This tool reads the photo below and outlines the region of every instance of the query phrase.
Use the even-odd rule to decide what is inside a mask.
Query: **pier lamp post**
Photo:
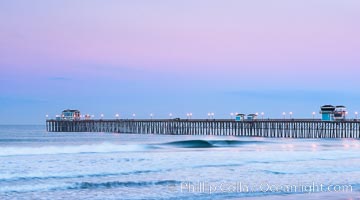
[[[114,115],[116,116],[116,119],[119,119],[119,114]]]
[[[357,121],[358,117],[358,112],[356,110],[355,114],[355,118]]]
[[[346,111],[345,114],[345,119],[347,117],[348,113],[348,111]]]
[[[45,116],[48,121],[49,116],[47,113]]]
[[[265,113],[263,112],[261,112],[262,119],[263,121]]]
[[[189,112],[190,119],[192,119],[192,115],[194,114],[190,113]]]
[[[286,112],[283,112],[282,115],[283,115],[283,119],[287,118],[286,117]]]
[[[153,113],[151,113],[150,115],[151,121],[153,118]]]
[[[312,112],[313,119],[315,119],[316,112]]]
[[[134,113],[132,114],[133,118],[134,120],[136,115],[135,113]]]
[[[187,118],[188,120],[190,115],[189,113],[188,113],[186,114]]]
[[[211,113],[208,113],[208,119],[212,118],[211,117]]]
[[[214,119],[214,113],[211,113],[212,119]]]
[[[169,118],[171,119],[173,115],[172,113],[169,113]]]
[[[234,113],[230,113],[230,119],[234,119],[233,118]]]
[[[102,120],[104,118],[104,114],[102,114],[100,116]]]
[[[289,112],[290,118],[291,120],[292,118],[293,112]]]

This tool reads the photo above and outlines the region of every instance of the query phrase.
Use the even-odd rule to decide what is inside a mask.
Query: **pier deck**
[[[360,121],[356,120],[332,121],[322,121],[319,119],[274,119],[245,121],[236,121],[232,119],[183,119],[179,120],[173,119],[133,119],[105,119],[101,120],[77,120],[73,121],[61,120],[46,120],[46,130],[49,132],[106,132],[121,133],[144,134],[157,134],[180,135],[213,135],[236,136],[271,137],[288,138],[360,138]]]

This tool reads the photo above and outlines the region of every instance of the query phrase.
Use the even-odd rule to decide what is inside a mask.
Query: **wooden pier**
[[[72,121],[64,120],[46,120],[46,130],[49,132],[108,132],[117,133],[140,134],[157,134],[180,135],[212,135],[235,136],[273,137],[284,138],[360,138],[360,121],[356,120],[332,121],[323,121],[316,119],[284,119],[241,121],[218,119],[192,119],[188,120],[182,119],[180,120],[172,119],[134,120],[128,119],[118,119],[114,120],[76,120]]]

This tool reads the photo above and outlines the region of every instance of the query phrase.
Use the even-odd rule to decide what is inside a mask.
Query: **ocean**
[[[144,199],[167,199],[171,200],[210,199],[354,199],[360,199],[360,141],[353,139],[305,139],[216,136],[202,136],[105,133],[47,133],[44,126],[0,126],[0,199],[127,199],[131,200]]]

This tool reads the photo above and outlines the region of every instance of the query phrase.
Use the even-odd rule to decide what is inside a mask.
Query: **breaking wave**
[[[234,147],[251,144],[261,143],[263,141],[248,141],[230,140],[186,140],[182,141],[178,141],[165,143],[163,145],[176,147],[181,148],[207,148],[226,147]]]
[[[8,156],[31,155],[38,155],[69,154],[92,153],[107,153],[118,152],[141,151],[145,151],[151,149],[156,149],[160,148],[163,149],[167,147],[188,148],[205,148],[228,147],[235,147],[243,145],[255,144],[263,141],[250,141],[228,140],[184,140],[182,141],[177,141],[169,142],[157,145],[155,144],[139,144],[141,145],[123,144],[104,143],[96,144],[80,145],[76,146],[74,145],[60,146],[61,145],[53,146],[28,147],[10,146],[0,147],[0,156]]]

